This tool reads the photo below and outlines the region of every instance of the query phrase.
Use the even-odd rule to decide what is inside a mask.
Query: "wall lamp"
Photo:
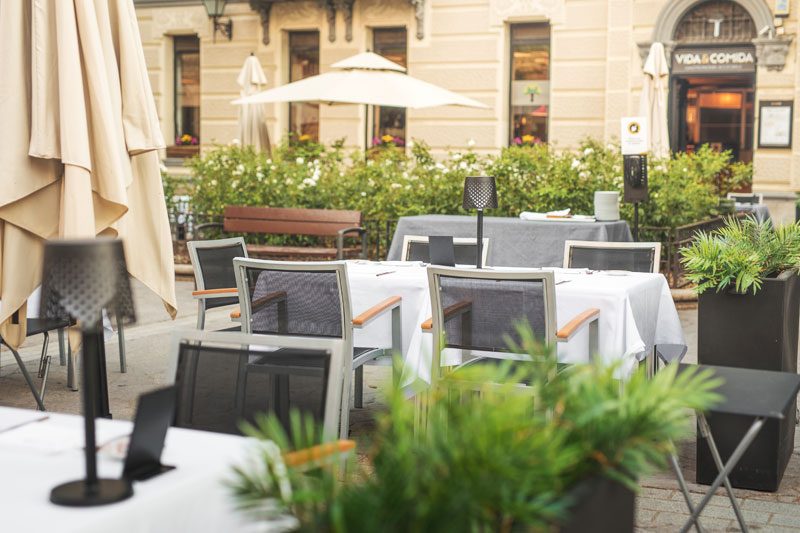
[[[214,42],[216,39],[217,30],[229,39],[227,40],[232,40],[232,21],[229,17],[226,22],[221,22],[219,19],[223,16],[227,0],[201,0],[207,12],[208,17],[213,20],[214,34]]]

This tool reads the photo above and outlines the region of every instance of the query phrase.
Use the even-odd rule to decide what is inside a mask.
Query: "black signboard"
[[[681,47],[675,50],[672,55],[672,74],[678,74],[751,73],[755,72],[756,58],[755,51],[752,46],[711,47],[701,47]]]

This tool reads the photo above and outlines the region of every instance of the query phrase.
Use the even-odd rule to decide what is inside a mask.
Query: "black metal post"
[[[639,242],[639,202],[634,202],[634,223],[633,238],[634,242]]]
[[[482,245],[483,233],[483,209],[478,209],[477,226],[477,263],[476,268],[482,268],[482,251],[483,243]]]

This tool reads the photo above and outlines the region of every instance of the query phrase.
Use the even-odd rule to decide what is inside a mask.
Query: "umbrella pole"
[[[367,154],[369,147],[369,107],[366,103],[364,106],[365,117],[364,136],[365,147],[364,147],[365,161],[367,158]]]

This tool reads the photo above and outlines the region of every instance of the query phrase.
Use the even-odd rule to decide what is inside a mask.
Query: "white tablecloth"
[[[636,365],[638,359],[656,344],[685,344],[682,328],[666,279],[661,274],[643,274],[611,275],[597,272],[590,274],[580,270],[548,269],[555,272],[557,321],[560,328],[584,309],[600,308],[599,333],[599,353],[607,361],[622,360],[621,372],[627,375]],[[347,266],[354,316],[387,297],[397,295],[402,296],[403,352],[406,363],[404,381],[415,379],[430,381],[430,335],[422,333],[420,326],[431,314],[426,268],[418,265],[402,266],[393,262],[368,263],[353,260]],[[371,347],[387,347],[391,345],[389,316],[377,320],[364,329],[355,331],[354,342],[356,346]],[[559,361],[572,363],[588,361],[588,338],[580,334],[567,343],[558,344]]]
[[[33,423],[41,426],[43,434],[52,433],[52,440],[63,438],[71,443],[64,450],[48,453],[38,449],[18,447],[4,437],[18,429],[0,432],[0,530],[8,532],[79,532],[83,533],[164,532],[190,531],[195,533],[244,531],[249,524],[234,509],[229,490],[222,483],[230,478],[230,466],[241,461],[248,447],[248,440],[241,437],[174,428],[169,429],[162,462],[177,468],[147,481],[134,483],[134,497],[112,505],[82,508],[59,507],[49,502],[49,491],[59,483],[84,478],[85,470],[82,449],[71,444],[83,441],[83,418],[76,416],[47,413],[48,420]],[[98,420],[98,437],[128,433],[131,428],[130,422]],[[101,477],[119,478],[122,470],[122,461],[98,457],[98,472]],[[0,407],[0,423],[5,416],[10,418],[21,410]]]

